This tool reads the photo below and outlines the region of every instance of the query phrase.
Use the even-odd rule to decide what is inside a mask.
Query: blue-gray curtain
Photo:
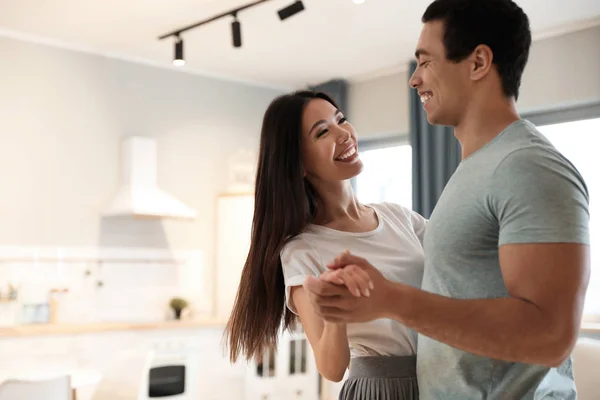
[[[347,102],[347,90],[348,84],[346,80],[340,79],[335,79],[310,87],[310,90],[316,91],[323,92],[330,96],[336,103],[340,109],[344,112],[344,116],[348,118]]]
[[[417,91],[411,89],[409,94],[410,114],[410,138],[412,147],[413,179],[413,209],[424,217],[429,218],[446,184],[456,169],[461,159],[461,149],[460,144],[454,135],[453,128],[445,126],[433,126],[428,123],[426,114]],[[415,61],[410,63],[410,77],[418,66]]]

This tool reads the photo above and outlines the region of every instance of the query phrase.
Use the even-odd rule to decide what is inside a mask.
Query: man
[[[422,399],[576,399],[570,355],[578,334],[589,273],[588,192],[580,173],[528,122],[520,119],[515,106],[522,74],[527,62],[531,40],[528,18],[512,0],[435,0],[421,18],[424,24],[416,51],[418,65],[409,85],[419,92],[430,123],[453,126],[463,149],[463,160],[448,183],[431,217],[424,237],[425,267],[422,289],[387,281],[369,262],[345,252],[328,267],[336,269],[353,264],[368,272],[375,287],[369,297],[356,298],[321,280],[308,278],[304,285],[317,312],[327,321],[357,322],[381,318],[392,318],[419,332],[417,371]]]

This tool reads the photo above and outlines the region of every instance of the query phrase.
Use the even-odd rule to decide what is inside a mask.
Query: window
[[[367,145],[365,150],[360,150],[360,156],[364,166],[363,172],[357,176],[356,183],[357,196],[360,202],[368,204],[373,203],[388,202],[400,204],[412,210],[412,147],[406,143],[395,143],[376,147]]]
[[[560,152],[572,162],[582,175],[587,185],[590,199],[590,216],[591,262],[591,276],[584,309],[584,319],[600,321],[600,259],[600,253],[598,249],[600,245],[600,205],[600,176],[593,173],[598,167],[598,148],[593,145],[600,130],[600,118],[538,126],[539,130],[547,137]]]

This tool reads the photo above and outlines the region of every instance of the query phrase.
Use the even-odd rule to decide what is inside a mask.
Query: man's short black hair
[[[496,66],[502,81],[503,93],[508,97],[518,98],[522,75],[528,60],[531,43],[531,35],[528,17],[520,7],[511,0],[435,0],[427,9],[422,18],[423,23],[434,21],[443,21],[445,28],[443,40],[447,59],[454,62],[459,62],[467,58],[475,49],[479,45],[486,45],[490,47],[493,53],[493,62]]]

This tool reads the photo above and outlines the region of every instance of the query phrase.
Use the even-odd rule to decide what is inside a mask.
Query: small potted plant
[[[174,310],[175,316],[177,320],[181,319],[181,315],[183,310],[188,307],[189,303],[184,299],[180,297],[176,297],[171,299],[169,304],[172,309]]]

